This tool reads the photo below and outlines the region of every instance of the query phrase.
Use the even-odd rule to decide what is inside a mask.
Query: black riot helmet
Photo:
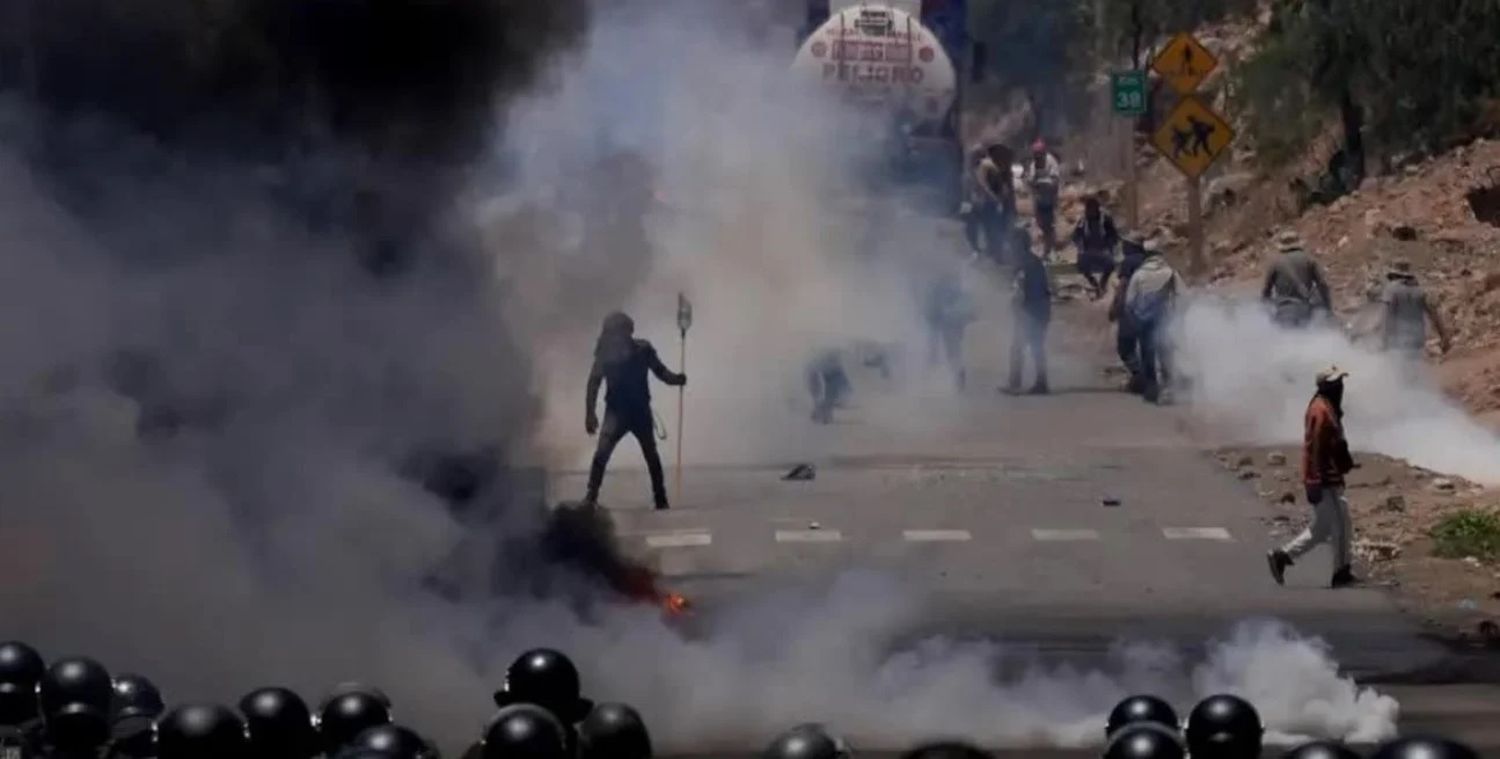
[[[319,715],[318,728],[324,752],[330,754],[336,753],[339,748],[348,744],[362,732],[370,728],[390,724],[392,719],[385,701],[374,695],[364,692],[351,692],[328,700],[323,706]]]
[[[1164,700],[1155,696],[1142,694],[1130,696],[1119,702],[1108,716],[1105,733],[1107,739],[1126,726],[1142,723],[1147,723],[1159,725],[1174,733],[1180,731],[1180,722],[1175,710]]]
[[[577,723],[584,719],[592,709],[593,703],[582,698],[579,673],[571,660],[561,652],[552,649],[540,648],[523,653],[508,668],[504,688],[493,696],[497,706],[503,707],[518,703],[532,703],[552,711],[562,723],[569,725]]]
[[[1148,722],[1140,722],[1124,726],[1112,736],[1103,755],[1103,759],[1183,759],[1185,755],[1184,747],[1175,732],[1159,724]],[[1214,758],[1218,755],[1206,755]]]
[[[571,755],[568,749],[566,733],[558,718],[548,710],[533,704],[519,703],[501,708],[491,719],[485,731],[481,754],[482,759],[568,759]]]
[[[370,728],[360,733],[346,748],[347,752],[371,751],[390,759],[435,759],[437,754],[430,744],[414,731],[403,726],[389,724]]]
[[[820,725],[812,724],[805,724],[794,727],[775,738],[761,755],[766,759],[839,759],[849,754],[839,740]]]
[[[1195,756],[1210,756],[1231,759],[1260,756],[1264,729],[1258,714],[1252,705],[1239,697],[1227,694],[1219,694],[1208,697],[1195,706],[1188,718],[1185,732],[1189,753]]]
[[[580,759],[651,759],[653,751],[649,733],[638,712],[628,705],[617,703],[606,703],[597,705],[578,728],[579,753]]]
[[[379,701],[388,711],[393,708],[391,699],[379,688],[356,681],[347,681],[337,685],[328,692],[320,706],[320,712],[332,701],[342,696],[352,694],[364,694],[372,697]]]
[[[113,685],[108,671],[95,660],[85,657],[71,657],[55,661],[47,670],[40,681],[37,692],[43,717],[48,717],[68,706],[81,704],[89,706],[102,714],[107,714],[113,697]]]
[[[112,720],[140,717],[156,718],[165,710],[164,701],[158,689],[149,679],[137,674],[122,674],[113,678],[112,687],[111,716]]]
[[[1297,746],[1284,754],[1284,759],[1359,759],[1359,755],[1355,752],[1342,744],[1334,741],[1316,741]]]
[[[318,738],[308,706],[294,691],[279,687],[264,687],[250,692],[239,701],[239,708],[246,721],[249,740],[249,754],[252,759],[307,759],[318,752]]]
[[[113,677],[113,694],[110,712],[111,750],[116,756],[136,758],[155,757],[157,752],[153,723],[165,709],[163,698],[154,684],[147,678],[134,674],[122,674]]]
[[[158,759],[241,759],[246,755],[247,743],[244,724],[234,712],[226,707],[214,704],[191,704],[174,708],[157,722]]]
[[[982,750],[968,743],[949,741],[940,741],[921,745],[914,748],[901,755],[901,759],[990,759],[989,755]]]
[[[33,647],[18,641],[0,642],[0,726],[12,726],[19,725],[34,719],[38,716],[36,689],[46,670],[45,664],[40,654]]]
[[[72,657],[57,660],[46,671],[36,688],[48,743],[63,753],[85,753],[102,745],[110,739],[109,712],[113,691],[110,675],[100,663],[85,657]]]
[[[1390,741],[1380,746],[1370,759],[1480,759],[1478,752],[1466,745],[1448,739],[1429,736],[1409,736]]]

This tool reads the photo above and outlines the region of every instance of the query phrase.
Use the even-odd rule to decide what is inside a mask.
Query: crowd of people
[[[48,662],[30,645],[16,641],[0,643],[0,758],[19,759],[439,759],[435,744],[409,727],[394,722],[392,701],[376,687],[352,682],[337,686],[313,709],[290,688],[260,687],[241,697],[236,708],[206,702],[169,706],[152,681],[137,674],[110,674],[101,663],[86,657],[65,657]],[[637,710],[622,703],[596,703],[584,697],[579,671],[567,655],[549,648],[524,652],[508,669],[503,687],[492,696],[497,709],[463,757],[467,759],[650,759],[655,753],[648,729]],[[1200,701],[1182,721],[1169,702],[1143,694],[1124,699],[1109,714],[1101,734],[1104,759],[1247,759],[1264,755],[1264,724],[1252,705],[1238,697],[1223,693]],[[771,741],[760,754],[766,759],[851,759],[859,752],[824,724],[810,722],[792,727]],[[1436,737],[1406,737],[1389,742],[1372,753],[1372,759],[1477,759],[1478,753],[1463,744]],[[903,754],[908,759],[983,759],[990,754],[973,743],[936,741],[919,745]],[[1346,759],[1360,754],[1336,742],[1312,742],[1284,753],[1290,759]]]

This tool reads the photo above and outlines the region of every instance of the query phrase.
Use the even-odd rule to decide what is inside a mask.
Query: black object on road
[[[794,466],[782,477],[783,481],[811,481],[815,479],[816,475],[816,469],[812,464],[802,463]]]

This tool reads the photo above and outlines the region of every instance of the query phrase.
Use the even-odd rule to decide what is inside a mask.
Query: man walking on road
[[[1354,466],[1342,425],[1342,402],[1346,373],[1333,367],[1318,374],[1316,378],[1317,391],[1306,412],[1302,469],[1307,501],[1314,509],[1310,525],[1288,544],[1269,553],[1267,559],[1272,577],[1279,584],[1284,584],[1284,571],[1318,544],[1328,541],[1334,553],[1334,570],[1330,583],[1334,589],[1354,583],[1351,548],[1353,529],[1345,496],[1345,476]]]
[[[1030,252],[1028,234],[1024,228],[1017,227],[1014,231],[1013,253],[1017,268],[1013,306],[1013,328],[1010,357],[1008,392],[1018,394],[1021,388],[1026,352],[1031,354],[1037,379],[1030,392],[1034,394],[1047,394],[1049,390],[1047,375],[1046,337],[1051,315],[1051,289],[1045,264],[1039,257]]]
[[[1318,312],[1331,313],[1331,299],[1329,288],[1317,263],[1307,251],[1296,231],[1288,230],[1279,234],[1275,240],[1280,254],[1266,274],[1262,292],[1262,300],[1272,305],[1274,321],[1281,326],[1294,328],[1307,326]]]
[[[1139,344],[1142,397],[1149,403],[1158,403],[1162,397],[1162,390],[1170,373],[1170,361],[1167,330],[1178,299],[1187,289],[1182,279],[1155,247],[1148,244],[1145,259],[1131,277],[1126,288],[1124,309]]]
[[[1406,359],[1408,366],[1419,366],[1423,360],[1427,336],[1425,323],[1430,320],[1439,338],[1439,347],[1445,354],[1451,347],[1450,335],[1432,300],[1422,288],[1412,273],[1409,261],[1396,261],[1379,298],[1384,308],[1382,346],[1385,351],[1394,352]]]
[[[956,271],[949,271],[938,277],[929,289],[924,309],[929,333],[929,366],[936,366],[945,362],[952,375],[956,389],[962,391],[966,384],[966,371],[963,352],[963,341],[966,330],[975,318],[975,307],[964,286],[962,275]]]
[[[654,417],[650,403],[648,372],[670,386],[684,386],[687,380],[684,374],[673,373],[665,367],[650,342],[634,339],[634,321],[625,313],[615,312],[606,317],[596,344],[594,361],[586,387],[586,430],[589,435],[599,434],[597,448],[592,461],[584,504],[596,505],[607,465],[617,444],[628,434],[634,436],[640,445],[648,469],[656,510],[669,508],[662,466],[654,435]],[[597,397],[601,382],[607,383],[605,420],[602,429],[596,414]]]

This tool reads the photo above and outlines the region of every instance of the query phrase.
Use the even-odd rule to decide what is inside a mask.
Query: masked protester
[[[586,431],[591,435],[598,434],[598,445],[592,461],[584,504],[596,505],[606,468],[616,446],[627,433],[635,437],[641,448],[650,477],[655,508],[662,511],[669,507],[662,466],[654,434],[654,417],[651,409],[648,372],[670,386],[684,386],[687,381],[685,374],[674,373],[666,368],[649,341],[634,339],[634,322],[628,315],[617,311],[606,318],[596,344],[593,366],[588,379],[586,398]],[[605,416],[602,428],[596,415],[597,398],[601,382],[606,384]]]
[[[1273,580],[1283,585],[1285,570],[1319,543],[1328,542],[1334,553],[1334,571],[1329,584],[1336,588],[1354,584],[1351,562],[1352,527],[1348,504],[1344,494],[1345,476],[1354,467],[1344,432],[1342,402],[1346,373],[1333,367],[1318,374],[1316,378],[1317,391],[1305,414],[1305,438],[1302,468],[1307,501],[1315,509],[1310,525],[1290,542],[1268,554],[1268,561]]]

